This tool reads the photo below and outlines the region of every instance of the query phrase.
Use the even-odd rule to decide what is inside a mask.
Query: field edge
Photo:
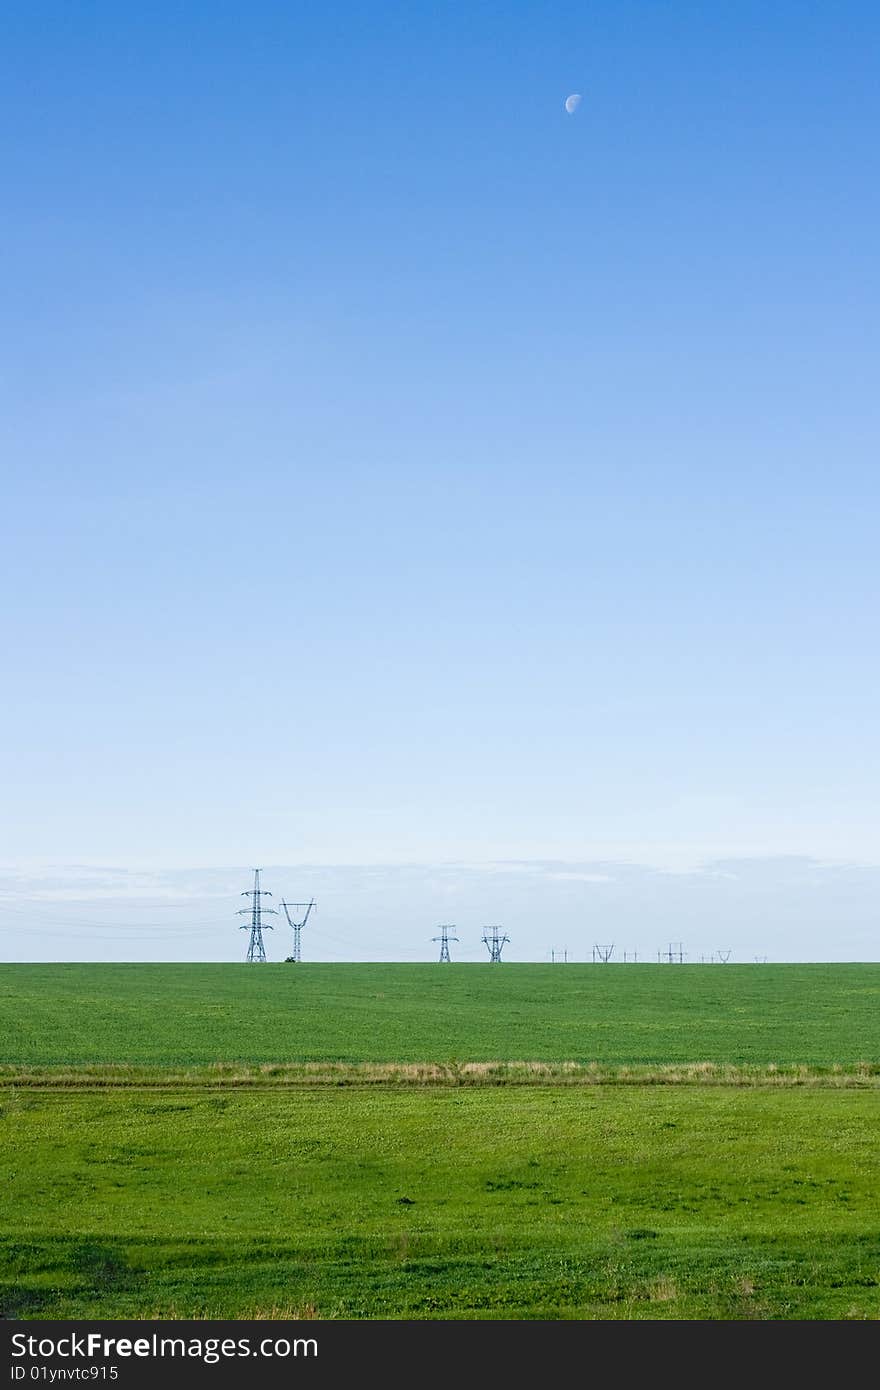
[[[190,1066],[143,1066],[111,1063],[70,1066],[25,1066],[0,1063],[0,1089],[95,1090],[132,1088],[267,1089],[330,1087],[440,1088],[503,1086],[683,1086],[784,1087],[880,1089],[880,1063],[865,1061],[849,1065],[776,1064],[742,1065],[706,1061],[644,1065],[514,1060],[510,1061],[429,1061],[418,1063],[279,1062],[258,1064],[230,1061]]]

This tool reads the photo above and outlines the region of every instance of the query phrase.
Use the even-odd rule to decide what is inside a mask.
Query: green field
[[[3,1310],[12,1317],[252,1316],[267,1315],[364,1318],[876,1318],[880,1304],[880,1196],[876,1157],[878,1104],[874,1092],[674,1088],[535,1088],[516,1089],[207,1093],[203,1092],[23,1093],[3,1102]]]
[[[190,1316],[360,1318],[840,1319],[880,1317],[878,964],[713,967],[504,965],[5,966],[0,978],[0,1315],[13,1318]]]
[[[226,1061],[269,1062],[318,1060],[422,1062],[489,1060],[597,1061],[607,1065],[694,1062],[833,1065],[880,1061],[880,965],[659,966],[655,965],[282,965],[66,965],[5,965],[0,972],[0,1062],[50,1066],[97,1062],[168,1066]]]

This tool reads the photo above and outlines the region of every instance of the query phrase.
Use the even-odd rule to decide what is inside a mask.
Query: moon
[[[564,105],[566,112],[570,115],[574,114],[582,99],[581,94],[573,93],[566,98]]]

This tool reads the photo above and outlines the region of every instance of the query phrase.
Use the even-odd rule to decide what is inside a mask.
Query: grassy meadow
[[[565,1089],[537,1086],[517,1089],[306,1092],[22,1093],[4,1101],[3,1274],[0,1305],[12,1317],[254,1316],[265,1315],[361,1318],[860,1318],[877,1316],[880,1293],[880,1195],[876,1168],[877,1098],[873,1092],[670,1087]]]
[[[707,966],[539,966],[502,965],[8,966],[0,970],[0,1313],[8,1318],[216,1317],[654,1319],[859,1319],[880,1317],[880,1180],[876,1163],[880,1092],[877,965]]]
[[[695,1062],[831,1065],[880,1060],[880,965],[526,965],[279,964],[266,965],[9,965],[0,970],[0,1063],[59,1066],[94,1062],[172,1066],[226,1062],[343,1061],[347,1062],[596,1061],[606,1065]]]

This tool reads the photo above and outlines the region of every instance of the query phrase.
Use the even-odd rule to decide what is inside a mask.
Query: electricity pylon
[[[508,935],[499,936],[500,926],[494,925],[485,927],[481,940],[487,945],[490,956],[490,963],[501,963],[503,946],[509,941]],[[487,933],[492,932],[491,938]]]
[[[667,950],[662,952],[658,951],[658,963],[664,959],[667,963],[684,963],[683,942],[670,942]]]
[[[442,935],[432,938],[433,941],[439,941],[441,944],[439,963],[450,963],[450,958],[448,942],[451,940],[458,942],[460,938],[450,934],[454,929],[454,924],[440,925],[438,929]]]
[[[239,910],[238,915],[250,915],[250,939],[246,960],[255,963],[265,963],[266,956],[262,932],[262,912],[275,915],[275,909],[261,909],[261,896],[272,896],[271,892],[260,889],[260,869],[255,869],[254,889],[242,892],[242,896],[252,897],[251,907]],[[247,924],[242,924],[241,929],[247,929]],[[271,924],[266,924],[267,929],[273,929]]]
[[[297,903],[289,902],[282,899],[280,903],[293,934],[293,954],[289,959],[294,962],[301,962],[301,932],[307,921],[312,910],[316,908],[316,903],[313,898],[306,903],[302,902]],[[293,920],[290,914],[290,908],[298,910],[305,908],[305,913],[301,919]]]

